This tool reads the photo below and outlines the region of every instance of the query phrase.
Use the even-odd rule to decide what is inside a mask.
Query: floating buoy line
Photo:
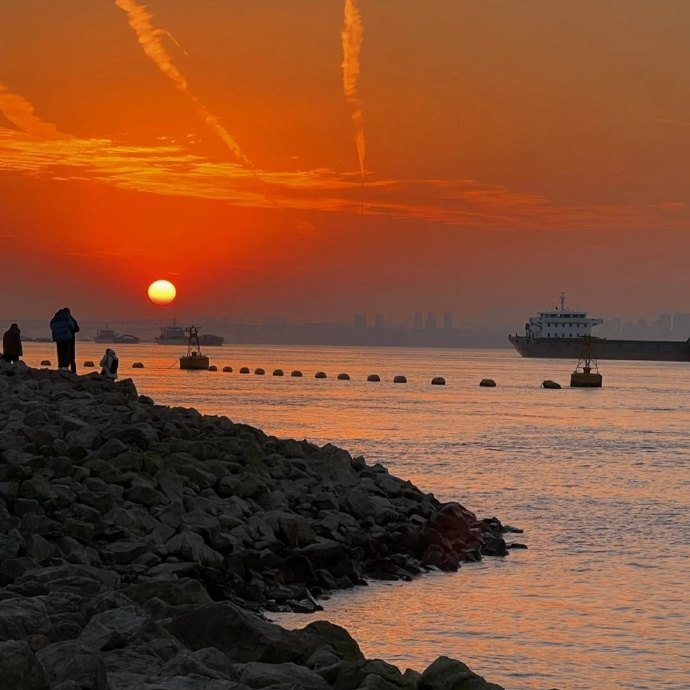
[[[404,384],[409,381],[405,375],[398,374],[392,377],[391,382],[398,384]],[[339,381],[351,381],[351,375],[345,372],[340,372],[334,378]],[[381,382],[383,378],[378,374],[369,374],[366,378],[366,382]],[[445,385],[445,378],[438,376],[430,380],[432,385]],[[238,374],[247,375],[252,373],[251,369],[245,365],[236,370]],[[284,369],[277,368],[272,371],[273,377],[282,377],[286,376]],[[304,375],[302,371],[295,369],[290,372],[289,376],[295,378],[302,378]],[[253,369],[253,374],[257,376],[264,376],[266,372],[265,368],[257,367]],[[317,371],[314,376],[315,379],[328,379],[329,377],[327,373],[323,371]],[[200,371],[218,372],[219,368],[215,365],[210,365],[206,368],[196,369]],[[227,365],[219,369],[224,373],[232,373],[236,371],[232,366]],[[144,369],[144,363],[137,361],[131,364],[131,369]],[[163,368],[169,369],[175,367],[179,367],[180,359],[178,356],[169,366]],[[85,360],[82,365],[85,368],[93,368],[96,364],[90,360]],[[50,360],[41,360],[40,367],[50,367],[52,363]]]
[[[584,356],[583,372],[573,372],[570,385],[574,387],[601,387],[601,376],[596,369],[595,361],[590,367],[590,357]],[[223,373],[238,373],[244,375],[248,375],[252,373],[256,376],[265,376],[267,372],[263,367],[256,367],[252,370],[248,366],[243,366],[236,370],[232,366],[226,365],[220,369]],[[549,389],[561,389],[562,385],[548,378],[539,383],[539,387]],[[482,378],[479,382],[479,387],[497,387],[496,381],[491,378]],[[409,381],[405,375],[398,374],[389,379],[393,384],[405,384]],[[345,372],[341,372],[332,377],[338,381],[351,381],[351,375]],[[440,386],[446,385],[445,377],[435,376],[430,381],[431,385]],[[370,383],[382,382],[380,374],[367,374],[365,380]],[[282,368],[276,368],[271,371],[273,377],[284,377],[289,375]],[[314,379],[328,379],[329,375],[325,371],[319,370],[314,373]],[[289,376],[295,378],[301,378],[305,375],[300,369],[290,370]],[[131,369],[144,369],[144,362],[136,361],[131,364]],[[94,368],[96,363],[92,360],[86,360],[81,364],[85,368]],[[163,368],[167,369],[179,366],[181,358],[177,357],[169,366]],[[44,359],[39,362],[41,367],[52,367],[51,360]],[[220,367],[214,365],[209,365],[205,370],[211,372],[218,372]],[[578,377],[584,379],[579,381]]]

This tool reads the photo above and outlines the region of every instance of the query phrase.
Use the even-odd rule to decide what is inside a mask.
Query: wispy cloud
[[[0,85],[0,112],[20,130],[0,126],[0,173],[59,180],[64,183],[88,181],[128,190],[160,195],[216,200],[236,206],[318,212],[357,212],[466,228],[539,229],[568,230],[626,228],[687,228],[688,208],[684,202],[663,200],[647,205],[617,205],[597,204],[574,206],[559,205],[542,195],[521,193],[506,187],[459,179],[370,179],[365,195],[355,176],[325,169],[284,172],[256,171],[237,162],[218,162],[190,152],[183,143],[164,142],[151,146],[126,146],[105,138],[83,139],[59,132],[55,126],[40,119],[31,103]]]
[[[656,118],[655,121],[656,123],[666,125],[673,125],[677,126],[690,127],[690,121],[678,119],[668,118]]]
[[[686,227],[688,210],[674,203],[672,213],[653,204],[647,206],[597,204],[574,206],[557,205],[545,196],[518,192],[509,188],[460,179],[372,179],[367,183],[365,197],[359,182],[351,176],[326,169],[284,172],[261,172],[261,176],[237,163],[212,161],[189,152],[180,144],[149,146],[124,146],[106,139],[41,139],[0,126],[0,172],[63,180],[65,185],[76,181],[95,182],[122,189],[159,195],[215,200],[235,206],[329,213],[355,213],[362,210],[369,215],[412,220],[462,228],[495,228],[521,230],[550,229],[557,231],[623,228],[627,229]]]
[[[21,130],[29,134],[46,139],[63,139],[70,137],[60,132],[54,124],[44,121],[36,114],[33,106],[24,98],[9,91],[7,86],[0,82],[0,110],[5,118]]]
[[[243,152],[238,144],[221,123],[217,116],[213,115],[206,106],[189,89],[187,80],[175,65],[170,55],[163,44],[163,38],[169,38],[179,45],[168,32],[153,25],[153,18],[144,5],[139,5],[133,0],[115,0],[115,4],[127,14],[128,21],[145,53],[171,81],[175,87],[189,99],[194,104],[199,115],[210,129],[222,140],[233,155],[244,164],[250,166],[251,162]]]
[[[363,107],[357,91],[360,68],[359,56],[363,39],[363,27],[360,13],[356,0],[345,0],[344,13],[344,28],[342,32],[343,60],[342,64],[344,92],[346,99],[353,109],[352,116],[356,128],[355,139],[359,162],[360,172],[363,178],[365,170],[366,144],[364,129]]]

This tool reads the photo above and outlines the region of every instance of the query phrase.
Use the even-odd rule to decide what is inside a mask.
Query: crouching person
[[[117,373],[119,364],[119,360],[115,351],[110,348],[107,348],[100,362],[101,370],[100,374],[112,379],[117,379]]]
[[[19,326],[14,322],[4,334],[2,343],[3,347],[2,360],[13,363],[18,361],[23,354],[23,351]]]

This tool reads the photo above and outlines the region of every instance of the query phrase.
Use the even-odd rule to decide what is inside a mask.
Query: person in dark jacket
[[[23,350],[20,333],[21,332],[17,324],[13,323],[3,335],[3,352],[2,359],[7,362],[17,362],[23,354]]]
[[[72,373],[76,373],[76,340],[75,335],[80,330],[77,322],[71,314],[70,309],[66,307],[57,311],[50,323],[52,339],[56,344],[57,349],[58,369],[70,369]]]

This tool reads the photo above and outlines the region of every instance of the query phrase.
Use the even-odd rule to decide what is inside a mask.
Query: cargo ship
[[[560,306],[532,317],[526,322],[524,335],[509,335],[508,339],[522,357],[578,359],[582,355],[585,339],[590,338],[593,357],[602,360],[690,361],[690,339],[685,341],[631,340],[600,338],[591,333],[593,327],[603,323],[603,318],[589,318],[586,312],[565,308],[565,294],[561,293]]]

